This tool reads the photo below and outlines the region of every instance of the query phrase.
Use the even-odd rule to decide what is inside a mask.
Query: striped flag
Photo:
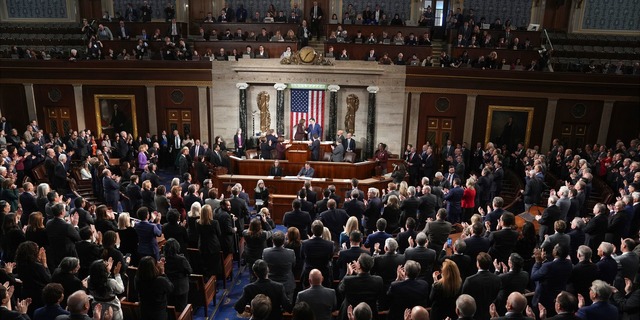
[[[304,119],[306,121],[305,128],[309,127],[308,120],[313,117],[322,128],[323,123],[325,100],[325,90],[294,89],[291,89],[291,103],[290,126],[290,139],[293,139],[295,132],[295,128],[300,119]]]

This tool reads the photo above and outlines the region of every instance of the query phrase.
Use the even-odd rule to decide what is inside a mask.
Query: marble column
[[[77,121],[77,128],[84,128],[86,123],[86,121],[84,109],[82,89],[82,84],[73,84],[74,95],[76,115]]]
[[[328,90],[330,91],[329,112],[329,117],[328,130],[326,130],[326,134],[325,141],[333,141],[337,134],[337,108],[338,100],[337,93],[340,89],[340,86],[336,85],[329,85]]]
[[[34,84],[30,83],[26,83],[22,85],[24,86],[27,105],[27,109],[28,115],[30,120],[37,119],[36,104],[35,99],[34,88]],[[9,133],[4,133],[7,134],[11,134]]]
[[[551,145],[554,125],[555,123],[555,117],[557,108],[558,98],[549,98],[548,102],[545,121],[542,140],[542,144],[540,147],[542,152],[545,153],[549,151]],[[529,146],[524,146],[529,148],[534,147],[531,145]]]
[[[375,86],[370,86],[366,88],[369,93],[368,106],[367,120],[366,129],[366,137],[365,146],[362,151],[362,159],[367,159],[372,158],[374,154],[374,150],[376,127],[376,95],[379,90],[379,88]]]
[[[467,142],[469,147],[474,145],[472,139],[473,126],[475,114],[476,101],[477,95],[473,94],[467,94],[467,100],[465,116],[465,123],[463,133],[463,142]]]
[[[200,134],[199,138],[204,141],[203,137],[209,137],[209,130],[207,116],[208,105],[207,102],[207,86],[198,86],[198,94],[199,100],[198,98],[199,108],[198,107],[199,121]]]
[[[284,120],[285,110],[284,111],[285,100],[284,91],[287,87],[287,85],[283,83],[276,83],[273,87],[277,90],[276,113],[276,132],[279,136],[284,134],[285,130]]]
[[[611,120],[614,103],[614,101],[610,100],[605,100],[604,102],[600,125],[597,138],[597,144],[605,144],[607,140],[608,133]]]
[[[155,85],[146,85],[147,101],[147,105],[148,119],[149,129],[152,134],[156,133],[161,134],[158,129],[157,117],[156,100]],[[167,124],[166,123],[162,125],[163,129]],[[201,135],[202,137],[202,132]]]
[[[236,86],[239,90],[239,124],[238,128],[242,129],[243,133],[249,132],[247,130],[247,88],[250,86],[246,83],[237,83]]]

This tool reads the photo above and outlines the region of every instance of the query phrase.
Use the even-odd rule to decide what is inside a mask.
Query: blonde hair
[[[191,206],[191,207],[189,211],[189,217],[198,218],[200,217],[200,215],[202,207],[200,203],[198,202],[194,202]]]
[[[355,216],[351,216],[347,221],[344,228],[344,231],[348,237],[350,235],[352,231],[359,230],[359,225],[358,220]]]
[[[129,213],[127,212],[123,212],[119,215],[118,220],[118,229],[125,229],[131,226],[130,217]]]
[[[323,231],[322,238],[323,239],[328,241],[332,241],[332,238],[330,230],[326,227],[325,226]]]
[[[261,207],[260,214],[266,215],[265,216],[265,217],[270,214],[269,209],[267,207],[263,207],[262,209]]]
[[[142,182],[142,188],[146,190],[151,190],[152,185],[150,181],[151,180],[144,180],[146,181]]]
[[[438,281],[442,286],[446,297],[452,297],[456,295],[460,289],[462,282],[459,270],[455,262],[447,259],[443,262],[441,276],[442,274],[442,278]]]
[[[406,181],[402,181],[398,189],[400,195],[404,196],[406,199],[408,196],[408,185]]]
[[[474,188],[476,181],[474,178],[469,178],[468,180],[467,178],[466,185],[469,188],[475,189]]]
[[[179,186],[180,184],[180,179],[177,177],[176,177],[172,179],[170,187]]]
[[[198,224],[205,225],[210,225],[213,219],[212,214],[213,216],[213,211],[211,206],[207,204],[203,206],[202,207],[200,211],[200,217],[198,220]]]

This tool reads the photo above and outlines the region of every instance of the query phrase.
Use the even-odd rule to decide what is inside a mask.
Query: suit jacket
[[[270,168],[269,175],[272,176],[283,176],[283,174],[282,167],[278,166],[278,167],[273,166]]]
[[[296,301],[298,302],[303,301],[309,304],[312,310],[316,320],[328,320],[332,319],[331,313],[337,309],[337,299],[335,290],[318,285],[319,286],[312,286],[309,288],[298,293]]]
[[[447,205],[446,208],[448,213],[450,214],[456,212],[458,213],[458,216],[461,212],[461,202],[464,191],[461,187],[454,187],[445,195],[443,199],[447,201]]]
[[[435,250],[425,247],[417,246],[413,248],[407,248],[404,253],[405,259],[408,260],[412,260],[417,262],[421,264],[421,269],[420,274],[418,278],[427,281],[430,285],[433,281],[432,275],[436,259],[436,254]]]
[[[311,144],[310,148],[311,154],[311,160],[315,161],[319,161],[320,159],[320,140],[318,139],[314,139]]]
[[[371,253],[361,247],[352,246],[352,247],[340,251],[338,255],[337,265],[340,271],[340,279],[344,278],[347,269],[347,264],[357,260],[362,253],[369,254]]]
[[[368,235],[364,244],[365,246],[370,248],[370,253],[373,254],[375,249],[374,248],[375,244],[379,242],[380,246],[381,253],[384,253],[384,244],[387,238],[393,237],[391,235],[383,231],[377,231]]]
[[[579,309],[576,314],[579,318],[584,319],[615,319],[618,313],[618,309],[610,303],[606,302],[602,302],[598,301],[589,306],[585,306]]]
[[[138,252],[141,254],[154,256],[158,260],[160,259],[159,248],[156,238],[162,235],[162,226],[158,224],[151,223],[147,221],[141,221],[134,226],[135,231],[138,235]]]
[[[605,256],[599,260],[596,264],[599,270],[598,275],[598,279],[602,280],[612,285],[618,272],[618,263],[611,257],[607,257]]]
[[[81,240],[78,231],[73,226],[62,219],[56,217],[48,221],[46,225],[46,230],[49,246],[46,250],[47,256],[47,260],[51,266],[58,266],[64,257],[77,257],[77,253],[75,247],[75,243]]]
[[[182,176],[189,171],[189,164],[187,159],[186,156],[180,154],[178,162],[178,167],[180,176]]]
[[[509,314],[508,316],[506,315],[502,317],[492,318],[490,319],[495,320],[507,320],[511,319],[528,320],[535,320],[535,319],[528,317],[527,317],[522,314]],[[555,318],[550,318],[553,319]]]
[[[481,320],[489,320],[489,305],[494,302],[501,288],[501,282],[498,276],[486,270],[482,270],[466,279],[462,287],[462,293],[471,295],[475,299],[477,308],[476,311],[476,319]]]
[[[365,207],[363,202],[358,200],[353,200],[347,201],[343,204],[343,208],[347,213],[350,216],[354,216],[359,220],[357,221],[361,222],[365,211]]]
[[[498,309],[499,313],[504,313],[505,309],[506,302],[509,295],[513,292],[518,292],[524,294],[528,286],[529,282],[529,274],[525,271],[516,272],[514,271],[510,271],[499,275],[499,278],[501,282],[501,288],[496,298],[495,303]]]
[[[272,308],[271,312],[267,318],[269,320],[277,320],[282,319],[282,315],[283,311],[290,311],[292,307],[291,303],[285,293],[283,285],[270,279],[259,279],[254,282],[249,284],[244,287],[243,292],[241,296],[234,305],[234,309],[239,313],[244,313],[245,305],[249,304],[254,297],[259,294],[264,294],[270,298],[272,303]]]
[[[609,217],[609,221],[607,231],[605,235],[604,241],[606,241],[616,245],[616,248],[620,248],[620,238],[625,237],[626,235],[626,231],[631,220],[630,214],[625,210],[621,210],[614,214],[613,216]]]
[[[388,252],[384,254],[374,257],[374,264],[373,268],[371,272],[382,277],[385,289],[386,290],[396,277],[397,273],[397,267],[404,264],[406,260],[404,254],[390,253]]]
[[[305,167],[302,167],[298,173],[298,176],[310,177],[311,178],[313,177],[315,172],[313,168],[311,167],[308,168],[310,169],[306,169]]]
[[[375,230],[375,226],[377,221],[381,216],[381,211],[383,207],[381,199],[376,197],[369,200],[365,209],[364,216],[366,221],[365,228],[368,230]]]
[[[332,151],[331,161],[334,162],[342,162],[344,157],[344,154],[345,150],[343,145],[341,144],[337,144]]]
[[[531,280],[536,282],[536,287],[533,299],[533,305],[540,303],[548,310],[553,310],[555,297],[565,288],[572,271],[573,266],[569,260],[563,259],[556,259],[543,263],[535,263],[532,269]]]
[[[553,260],[552,251],[556,244],[560,244],[566,251],[564,252],[570,252],[570,245],[571,241],[570,236],[564,233],[554,233],[544,240],[542,244],[541,243],[541,248],[543,248],[547,254],[547,260]]]
[[[283,284],[286,292],[292,294],[295,287],[295,279],[292,270],[296,263],[295,252],[291,249],[280,247],[273,247],[264,249],[262,257],[269,266],[269,279]]]
[[[492,211],[487,213],[483,218],[483,222],[489,221],[490,223],[490,231],[494,231],[497,229],[498,223],[499,220],[502,215],[506,211],[501,208],[496,208],[496,209]]]
[[[54,189],[61,190],[65,190],[68,192],[67,176],[67,172],[63,164],[59,162],[55,165],[54,174],[54,183],[53,185]]]
[[[313,269],[319,269],[322,273],[326,281],[331,279],[330,274],[329,263],[332,259],[334,246],[333,242],[317,237],[313,238],[309,239],[302,242],[301,251],[301,256],[304,260],[303,270],[303,274],[307,274]]]
[[[435,219],[437,202],[437,197],[433,194],[425,194],[419,198],[418,213],[418,219],[423,223],[427,218],[431,218]]]
[[[283,225],[288,228],[291,227],[295,227],[299,230],[302,240],[308,239],[311,223],[311,218],[308,212],[298,210],[294,210],[285,213],[283,219]]]
[[[452,227],[450,222],[446,221],[435,220],[426,224],[424,231],[426,234],[431,248],[437,248],[441,249],[449,236]]]
[[[402,201],[400,207],[401,210],[403,215],[401,221],[401,225],[405,226],[404,225],[404,223],[408,217],[412,217],[413,219],[417,219],[417,214],[418,208],[420,204],[420,200],[414,196],[413,197],[409,197]]]
[[[480,252],[484,252],[488,253],[490,250],[492,244],[490,239],[487,237],[472,235],[464,239],[466,246],[464,253],[470,257],[475,261],[476,257]],[[494,259],[498,259],[495,256]]]
[[[535,178],[529,178],[526,183],[523,195],[525,204],[540,204],[540,196],[543,190],[542,186],[542,182],[538,179],[534,177]]]
[[[515,249],[519,234],[518,231],[510,228],[503,228],[503,229],[496,231],[491,232],[489,235],[489,242],[491,243],[491,247],[488,252],[491,257],[505,263],[509,260],[509,257],[513,251]]]
[[[577,294],[582,294],[587,304],[591,303],[589,292],[591,285],[594,280],[598,279],[598,269],[597,265],[591,262],[579,262],[574,265],[567,285],[567,290],[577,296]]]
[[[23,226],[27,225],[29,216],[32,213],[38,211],[38,208],[36,198],[32,193],[28,192],[23,192],[19,197],[19,201],[21,205],[22,209],[22,213],[21,220]]]
[[[593,252],[597,252],[597,248],[602,241],[604,241],[605,235],[607,231],[608,223],[608,219],[606,213],[602,213],[597,215],[590,220],[589,221],[584,228],[585,236],[585,245],[589,246],[593,251]]]
[[[344,150],[347,151],[355,152],[356,148],[356,143],[355,139],[351,138],[352,139],[344,139],[343,142]]]
[[[563,198],[559,198],[556,204],[559,208],[561,213],[560,218],[562,220],[567,221],[567,216],[569,212],[571,205],[571,200],[567,197],[561,197]]]
[[[330,230],[333,241],[337,242],[342,231],[349,217],[345,210],[341,209],[330,209],[319,214],[319,219],[324,225],[324,226]]]
[[[626,252],[614,257],[619,266],[619,271],[618,275],[622,278],[629,278],[633,281],[637,274],[640,262],[638,255],[635,252],[631,251],[630,252]]]
[[[542,216],[538,221],[540,225],[539,234],[541,240],[543,240],[545,235],[549,235],[553,234],[554,230],[554,224],[560,217],[561,212],[557,205],[551,205],[544,210]]]
[[[344,300],[341,307],[340,314],[342,315],[342,319],[346,319],[347,309],[348,305],[356,305],[362,302],[367,303],[371,309],[373,314],[373,319],[378,319],[377,301],[383,297],[384,293],[383,279],[378,276],[364,273],[362,274],[345,276],[339,284],[338,289],[344,296]]]
[[[387,317],[388,320],[404,320],[404,310],[413,308],[415,306],[422,306],[426,308],[429,299],[430,285],[425,280],[408,279],[403,281],[394,281],[389,287],[386,293],[387,295],[387,300],[390,308]]]

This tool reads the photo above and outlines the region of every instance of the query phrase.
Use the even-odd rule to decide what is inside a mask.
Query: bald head
[[[309,277],[309,281],[310,285],[315,286],[321,285],[323,278],[322,274],[318,269],[314,269],[310,271]]]
[[[512,292],[508,297],[506,306],[506,310],[514,312],[518,314],[522,314],[525,310],[527,305],[527,301],[526,297],[522,294],[518,292]]]
[[[475,299],[471,296],[467,294],[462,294],[457,298],[456,303],[456,312],[459,317],[473,317],[476,311],[476,306]]]
[[[85,314],[89,309],[89,300],[87,295],[84,290],[78,290],[69,296],[67,302],[67,306],[69,311],[73,314],[78,314],[76,313]]]
[[[429,314],[427,310],[423,307],[421,306],[417,306],[411,309],[411,320],[429,320]]]

